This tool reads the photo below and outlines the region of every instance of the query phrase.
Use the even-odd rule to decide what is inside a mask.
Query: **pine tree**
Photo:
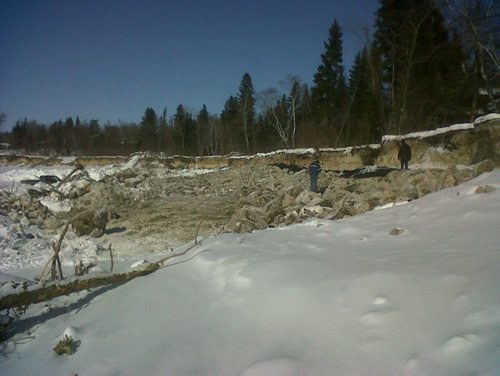
[[[250,137],[253,141],[253,149],[255,149],[255,91],[253,86],[251,77],[249,73],[245,73],[242,78],[239,90],[239,94],[238,98],[239,102],[240,112],[242,122],[243,134],[246,147],[246,152],[250,154]]]
[[[330,126],[339,119],[344,103],[346,91],[345,79],[343,63],[343,51],[342,42],[343,37],[341,28],[336,19],[329,30],[329,40],[324,44],[325,50],[321,57],[322,63],[317,67],[317,72],[314,76],[314,85],[312,89],[312,97],[314,102],[316,115],[320,118],[326,119]]]

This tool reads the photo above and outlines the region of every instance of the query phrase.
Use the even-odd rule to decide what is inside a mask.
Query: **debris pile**
[[[56,237],[67,222],[71,224],[67,239],[82,238],[95,245],[95,249],[105,249],[112,243],[118,256],[146,250],[150,252],[162,252],[192,240],[196,236],[205,237],[227,232],[246,232],[302,222],[312,218],[335,219],[361,214],[380,206],[413,200],[432,192],[457,185],[495,167],[494,163],[488,160],[472,166],[458,168],[452,165],[445,169],[419,169],[404,171],[383,167],[369,166],[351,171],[322,171],[318,183],[320,193],[310,192],[308,171],[302,166],[286,165],[253,165],[207,170],[182,170],[167,168],[149,157],[147,162],[138,163],[140,158],[133,156],[134,162],[110,168],[98,180],[85,168],[77,166],[69,175],[43,179],[37,182],[23,182],[41,194],[16,195],[0,189],[0,205],[18,235],[25,242],[34,237]]]

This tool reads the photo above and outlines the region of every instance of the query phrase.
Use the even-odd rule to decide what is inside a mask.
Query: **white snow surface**
[[[446,127],[437,128],[437,129],[429,131],[423,131],[410,133],[403,135],[386,135],[382,137],[382,143],[390,141],[395,141],[403,139],[407,139],[416,138],[420,139],[446,133],[452,131],[462,130],[473,129],[475,125],[479,125],[483,123],[491,121],[500,120],[500,114],[490,113],[490,114],[479,117],[472,123],[456,124]]]
[[[48,303],[33,305],[17,321],[18,333],[3,343],[0,359],[0,375],[215,375],[219,376],[364,375],[500,375],[500,170],[496,169],[462,185],[435,193],[402,205],[381,208],[363,215],[334,221],[312,220],[307,223],[246,234],[227,234],[205,239],[184,255],[172,259],[167,266],[146,277],[137,278],[119,287],[98,289],[55,299]],[[0,281],[32,279],[34,266],[39,271],[51,251],[47,248],[49,253],[38,255],[44,262],[36,263],[27,255],[14,255],[15,263],[3,263],[10,258],[5,253],[0,262]],[[64,335],[71,336],[78,345],[73,356],[58,356],[52,349]],[[9,232],[8,220],[0,222],[0,251],[16,237]],[[87,247],[77,238],[72,240],[81,258]],[[487,184],[497,189],[489,193],[475,193],[478,186]],[[0,178],[23,176],[22,171],[16,170],[10,176],[4,172]],[[144,260],[146,252],[138,247],[137,260]],[[189,244],[173,251],[181,254]],[[154,255],[148,254],[146,259],[154,261]],[[12,180],[5,186],[16,187]],[[394,228],[400,235],[390,235]],[[140,265],[131,261],[127,267]]]
[[[500,114],[495,113],[491,113],[477,118],[474,122],[475,124],[479,124],[485,122],[496,120],[500,120]]]

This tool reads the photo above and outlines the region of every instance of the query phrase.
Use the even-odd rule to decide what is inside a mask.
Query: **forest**
[[[389,134],[399,135],[422,130],[429,130],[455,123],[468,122],[483,114],[500,111],[500,4],[493,0],[381,0],[376,14],[373,32],[365,32],[365,46],[357,54],[350,69],[346,73],[343,58],[343,29],[335,18],[325,38],[323,53],[311,84],[304,83],[299,77],[287,75],[282,88],[272,88],[256,93],[250,73],[244,73],[239,84],[235,81],[235,93],[227,99],[220,114],[211,114],[204,105],[198,112],[189,111],[180,103],[173,114],[167,114],[166,108],[159,114],[152,108],[146,108],[139,123],[100,124],[98,119],[82,120],[78,116],[55,121],[51,124],[42,124],[36,120],[18,120],[12,130],[0,133],[0,143],[13,149],[50,155],[124,155],[139,151],[149,151],[192,156],[223,155],[231,153],[250,154],[284,148],[311,147],[337,147],[379,143],[382,135]],[[0,127],[4,126],[7,114],[0,112]]]

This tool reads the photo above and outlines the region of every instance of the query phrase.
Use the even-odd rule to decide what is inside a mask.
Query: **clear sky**
[[[347,74],[354,56],[364,45],[363,29],[373,25],[378,0],[180,0],[176,1],[124,0],[0,0],[0,111],[7,113],[6,129],[10,128],[18,120],[26,118],[49,124],[56,120],[79,116],[82,120],[98,119],[100,123],[140,121],[147,107],[152,107],[159,115],[166,106],[169,117],[173,115],[178,105],[182,104],[196,115],[204,103],[210,113],[219,114],[230,95],[237,94],[243,73],[250,73],[256,92],[272,87],[280,88],[280,82],[291,74],[310,84],[320,62],[329,29],[336,17],[344,32],[344,63]]]

